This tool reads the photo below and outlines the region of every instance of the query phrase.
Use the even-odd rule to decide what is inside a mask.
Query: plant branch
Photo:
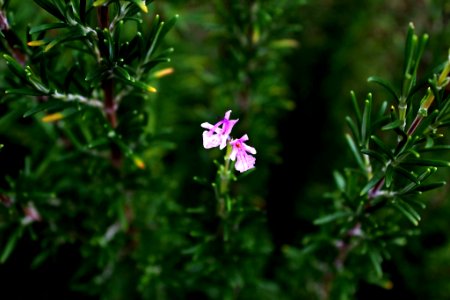
[[[118,123],[117,118],[117,104],[114,97],[114,83],[112,78],[108,77],[102,81],[101,85],[104,95],[104,111],[107,119],[109,123],[113,129],[117,127]],[[110,23],[109,8],[108,6],[103,6],[98,7],[97,12],[98,22],[101,29],[108,28]],[[122,159],[122,155],[120,149],[115,143],[111,143],[111,159],[114,166],[120,167]],[[107,54],[101,52],[101,56],[106,56]]]

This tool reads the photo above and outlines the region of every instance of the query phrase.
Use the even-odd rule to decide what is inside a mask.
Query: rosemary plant
[[[301,43],[295,38],[300,29],[297,13],[307,1],[216,0],[212,1],[92,0],[34,0],[26,10],[18,0],[0,0],[0,275],[8,273],[8,280],[0,298],[12,290],[18,299],[31,295],[61,299],[354,299],[363,281],[390,290],[395,283],[385,265],[394,252],[418,234],[429,200],[422,194],[432,195],[446,184],[444,169],[449,167],[447,134],[450,123],[449,58],[427,74],[420,68],[429,36],[416,34],[412,22],[407,30],[404,65],[398,86],[375,76],[368,78],[390,96],[383,102],[370,92],[361,103],[356,93],[350,92],[354,112],[345,119],[349,129],[345,136],[352,159],[344,169],[332,172],[336,188],[325,195],[327,207],[312,206],[314,230],[296,244],[277,238],[274,228],[280,216],[270,219],[274,200],[282,205],[304,199],[288,199],[269,189],[269,179],[279,175],[285,185],[301,184],[298,174],[272,174],[277,165],[292,163],[280,155],[281,136],[298,139],[303,146],[309,141],[301,140],[303,128],[291,126],[287,134],[278,133],[279,123],[291,110],[308,107],[291,99],[295,87],[289,86],[287,61],[292,60],[292,50],[302,53]],[[12,283],[27,284],[29,289],[16,289]],[[292,226],[289,230],[305,233],[305,229]],[[309,76],[308,70],[292,70],[303,74]]]
[[[322,251],[329,248],[329,260],[322,260],[320,273],[322,273],[321,287],[318,291],[319,298],[330,299],[353,297],[357,289],[356,283],[362,280],[390,289],[392,285],[389,275],[383,272],[383,261],[389,258],[393,247],[405,245],[411,235],[417,235],[422,213],[428,204],[423,200],[422,193],[438,189],[447,183],[435,174],[439,168],[446,168],[450,166],[448,159],[438,159],[430,154],[450,150],[450,145],[444,136],[449,126],[450,108],[450,99],[447,89],[449,83],[450,57],[430,74],[420,78],[418,74],[419,65],[429,36],[425,34],[418,36],[414,31],[414,25],[410,24],[406,38],[404,66],[400,88],[396,89],[391,84],[376,76],[369,77],[368,81],[381,85],[390,96],[390,100],[378,104],[370,92],[361,106],[352,91],[351,96],[354,107],[354,117],[347,116],[346,121],[350,130],[345,137],[354,159],[354,166],[332,172],[337,187],[335,192],[327,194],[332,203],[329,208],[330,212],[316,219],[313,224],[320,226],[319,233],[306,237],[304,248],[298,255],[307,257],[311,255],[318,257]],[[287,254],[295,255],[291,250],[287,249]]]

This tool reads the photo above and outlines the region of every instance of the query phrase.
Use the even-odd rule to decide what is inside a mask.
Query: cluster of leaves
[[[322,269],[325,294],[332,298],[353,294],[356,289],[355,284],[360,278],[388,289],[391,285],[389,274],[383,274],[382,260],[390,258],[390,251],[395,246],[405,245],[410,236],[419,233],[416,229],[421,219],[421,212],[427,205],[417,196],[427,191],[435,190],[446,183],[433,175],[440,167],[450,167],[449,161],[427,157],[431,153],[448,151],[450,147],[444,138],[450,119],[450,98],[446,88],[449,82],[450,58],[422,79],[418,78],[419,63],[428,37],[426,34],[419,37],[414,32],[414,26],[410,24],[406,40],[404,70],[399,93],[387,82],[377,77],[370,77],[368,81],[378,83],[386,89],[391,98],[390,102],[384,101],[378,108],[370,93],[366,98],[362,110],[353,92],[352,97],[356,118],[345,118],[351,131],[345,136],[356,163],[356,168],[346,168],[343,173],[338,171],[333,172],[337,191],[328,195],[332,202],[331,212],[315,220],[314,224],[322,226],[320,232],[305,239],[306,247],[298,256],[314,253],[319,253],[325,248],[335,249],[326,267]],[[405,220],[415,227],[408,226]]]
[[[154,120],[154,100],[158,78],[173,72],[171,68],[161,69],[162,65],[170,60],[168,56],[174,49],[160,50],[164,37],[176,21],[177,15],[166,23],[157,14],[149,13],[152,1],[83,1],[37,0],[33,5],[46,20],[44,24],[31,25],[27,28],[25,38],[21,38],[13,20],[15,2],[3,1],[1,9],[1,52],[7,69],[3,70],[1,87],[5,94],[2,98],[1,134],[5,145],[4,159],[14,162],[10,168],[3,168],[5,179],[0,186],[2,237],[1,261],[5,262],[15,249],[37,238],[39,249],[32,255],[32,267],[39,267],[62,249],[70,245],[75,256],[73,286],[87,294],[102,294],[105,298],[122,297],[114,285],[117,279],[125,286],[136,286],[136,277],[141,293],[149,293],[147,285],[139,285],[149,278],[143,267],[133,268],[134,280],[120,279],[122,270],[133,260],[146,262],[153,253],[145,250],[148,245],[141,241],[141,235],[151,232],[171,214],[161,212],[168,207],[165,203],[159,212],[164,216],[158,220],[153,217],[171,191],[168,178],[157,176],[162,171],[160,161],[173,147],[160,133]],[[159,247],[177,242],[175,237],[169,241],[158,241]],[[18,149],[25,149],[25,160],[17,153]],[[167,237],[160,235],[152,238],[157,239]]]

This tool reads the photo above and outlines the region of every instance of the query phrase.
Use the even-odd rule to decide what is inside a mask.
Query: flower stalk
[[[231,206],[231,199],[229,195],[229,184],[231,180],[237,180],[232,170],[233,165],[238,172],[244,172],[253,168],[256,160],[251,154],[256,154],[256,150],[245,143],[249,139],[247,133],[237,140],[230,137],[231,131],[238,120],[230,120],[231,109],[225,113],[223,120],[222,119],[214,125],[207,122],[202,123],[201,127],[207,129],[202,133],[204,149],[208,149],[218,147],[222,149],[226,148],[223,165],[219,165],[216,181],[213,186],[218,203],[217,215],[223,219],[226,218]]]

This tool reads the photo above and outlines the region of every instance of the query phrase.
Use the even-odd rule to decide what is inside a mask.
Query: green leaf
[[[413,208],[403,201],[399,199],[394,200],[390,203],[407,218],[413,225],[418,226],[420,220],[420,216]]]
[[[98,139],[97,139],[93,141],[90,141],[88,145],[86,147],[89,149],[91,149],[99,147],[105,145],[109,143],[109,139],[103,137]]]
[[[352,213],[350,212],[343,211],[339,211],[316,219],[312,222],[316,225],[321,225],[334,221],[338,219],[352,216]]]
[[[201,244],[200,244],[187,248],[183,249],[179,252],[183,255],[193,255],[202,251],[203,245]]]
[[[72,28],[65,33],[59,35],[44,47],[44,52],[47,52],[55,46],[64,42],[75,40],[86,36],[87,33],[83,31],[80,28],[76,27]]]
[[[18,241],[21,236],[22,236],[23,232],[23,227],[21,226],[19,227],[16,228],[16,229],[9,238],[9,239],[6,245],[3,249],[2,253],[0,257],[0,263],[4,263],[8,258],[12,252]]]
[[[5,59],[8,66],[10,70],[14,73],[20,78],[24,80],[28,80],[27,79],[26,73],[22,65],[19,64],[14,58],[9,55],[5,54],[3,54],[3,58]]]
[[[424,192],[436,189],[441,187],[445,185],[446,185],[446,181],[440,181],[442,182],[438,182],[426,184],[422,184],[418,186],[418,187],[414,189],[414,191],[423,192]]]
[[[148,11],[148,9],[146,5],[145,1],[141,0],[131,0],[129,1],[135,4],[135,5],[139,7],[142,12],[147,13]]]
[[[176,22],[178,18],[178,15],[174,17],[166,23],[164,22],[158,22],[160,23],[154,26],[158,26],[154,29],[154,33],[149,39],[148,50],[145,56],[145,60],[148,61],[153,54],[154,52],[161,42],[163,38],[169,30],[173,27]]]
[[[141,59],[145,58],[145,55],[147,48],[146,48],[144,39],[141,33],[142,32],[137,32],[136,36],[133,38],[127,47],[127,48],[131,50],[129,52],[131,53],[137,49],[138,55]],[[127,60],[127,58],[125,55],[125,60]]]
[[[85,81],[90,82],[97,81],[99,82],[105,76],[108,71],[109,70],[105,67],[101,67],[99,68],[95,68],[88,73],[87,74],[85,78]]]
[[[159,39],[158,37],[156,48],[162,40],[165,35],[169,32],[176,23],[179,17],[179,15],[177,14],[165,23],[159,35]]]
[[[93,6],[96,7],[100,6],[106,3],[108,0],[97,0],[93,2]]]
[[[422,148],[417,150],[417,151],[422,153],[425,152],[443,151],[449,151],[450,149],[450,145],[434,145],[434,146]]]
[[[400,175],[404,177],[410,181],[418,184],[419,182],[418,178],[416,177],[414,173],[400,166],[394,166],[393,168],[394,172],[395,172]]]
[[[160,63],[170,62],[170,58],[166,57],[162,57],[158,58],[152,59],[143,65],[142,68],[144,71],[145,72],[149,72],[149,71]]]
[[[62,21],[65,21],[65,18],[63,14],[56,5],[54,5],[51,1],[45,0],[34,0],[34,2],[38,4],[40,6],[45,10],[54,16]]]
[[[358,140],[360,139],[359,130],[358,132],[358,127],[353,120],[348,116],[346,116],[345,119],[351,131],[353,136]]]
[[[148,36],[146,41],[145,42],[145,49],[148,49],[147,50],[144,56],[145,57],[144,61],[148,61],[156,48],[157,42],[158,39],[161,31],[164,25],[164,22],[160,21],[160,16],[156,15],[153,22],[152,27],[151,33]]]
[[[405,150],[409,149],[414,142],[416,141],[416,138],[414,138],[411,136],[406,135],[406,136],[401,133],[396,131],[402,138],[395,148],[395,155],[398,157],[402,155],[404,155]]]
[[[352,138],[349,134],[346,134],[345,136],[348,144],[361,170],[365,171],[366,169],[366,167],[364,163],[360,153],[357,147]]]
[[[389,93],[390,93],[395,100],[398,101],[398,97],[392,85],[387,81],[379,77],[375,76],[372,76],[367,79],[368,82],[372,82],[376,83],[380,85]]]
[[[48,66],[48,61],[46,57],[46,56],[43,55],[41,61],[40,60],[39,75],[43,85],[48,86],[49,86]]]
[[[408,202],[411,202],[415,204],[421,208],[424,209],[426,208],[426,205],[424,203],[417,199],[411,198],[413,199],[408,199]]]
[[[49,101],[42,103],[39,104],[32,108],[28,110],[24,113],[23,117],[28,117],[42,111],[47,110],[59,110],[69,106],[70,104],[60,101],[53,100],[49,100]]]
[[[121,34],[123,30],[124,25],[124,21],[122,20],[120,20],[115,27],[113,31],[113,35],[112,38],[114,46],[114,52],[117,54],[121,53],[120,52],[121,38]]]
[[[413,23],[409,23],[406,39],[405,49],[404,56],[405,60],[404,61],[403,75],[405,75],[409,73],[411,66],[412,63],[414,50],[417,45],[417,37],[414,32],[414,27]]]
[[[361,142],[362,146],[367,144],[367,140],[370,134],[371,122],[372,101],[372,97],[369,93],[368,97],[365,102],[361,124]]]
[[[362,116],[361,113],[356,96],[353,90],[349,93],[351,94],[351,98],[352,102],[356,117],[356,120],[358,124],[362,124],[361,123]]]
[[[400,127],[402,123],[401,121],[397,119],[397,120],[394,121],[389,123],[381,128],[384,132],[385,131],[393,129],[400,128]]]
[[[346,187],[346,183],[345,179],[340,172],[336,171],[334,171],[333,174],[333,176],[335,180],[336,184],[338,188],[341,192],[345,192]]]
[[[13,94],[22,95],[35,96],[39,96],[46,95],[46,93],[44,93],[35,89],[27,88],[20,88],[18,89],[9,89],[4,92],[7,94]]]
[[[371,249],[369,252],[370,261],[371,261],[375,271],[377,277],[381,278],[383,275],[382,266],[381,268],[382,258],[379,252],[380,251],[378,251]]]
[[[144,92],[144,91],[148,93],[153,93],[157,91],[151,86],[141,81],[136,81],[126,80],[121,77],[116,77],[121,80],[128,85],[136,87],[140,89]]]
[[[30,83],[34,86],[36,90],[41,92],[44,94],[46,94],[50,92],[50,89],[46,86],[44,84],[41,79],[37,76],[29,66],[27,66],[25,70],[25,71],[27,74],[27,78]]]
[[[449,127],[450,125],[450,120],[443,120],[442,122],[441,120],[438,124],[438,128],[447,127]]]
[[[393,181],[394,177],[394,172],[391,164],[390,163],[386,169],[385,176],[385,184],[388,189],[391,185]]]
[[[377,114],[375,115],[377,120],[376,123],[381,122],[377,119],[385,119],[385,118],[389,119],[389,116],[386,116],[386,113],[388,109],[388,103],[387,101],[383,101],[381,105]]]
[[[383,174],[381,172],[375,176],[372,177],[369,181],[362,189],[360,193],[360,196],[362,196],[368,193],[368,191],[372,188],[383,178]]]
[[[129,2],[125,9],[126,13],[124,19],[128,19],[136,15],[142,11],[139,7],[140,6],[134,5],[136,4],[131,1],[129,1]],[[146,1],[146,5],[150,5],[149,4],[154,1]]]
[[[127,70],[125,68],[118,66],[117,65],[114,69],[114,72],[116,76],[123,80],[128,81],[135,81],[135,79],[131,77]]]
[[[40,32],[49,30],[54,29],[60,28],[64,28],[68,27],[67,24],[58,22],[56,23],[54,23],[44,24],[32,27],[31,28],[29,31],[29,34],[39,33]]]
[[[372,135],[371,138],[382,152],[392,160],[394,160],[394,155],[393,155],[391,150],[381,139],[374,135]]]
[[[428,159],[416,158],[407,158],[402,161],[401,162],[402,165],[408,165],[425,166],[444,167],[450,167],[450,162],[443,160]]]
[[[382,164],[386,164],[386,163],[389,159],[389,157],[379,152],[368,149],[361,149],[361,153],[362,153],[369,156],[370,157],[376,160]]]
[[[420,182],[424,182],[427,178],[437,171],[437,168],[435,167],[429,167],[420,174],[417,178],[418,183],[413,182],[404,187],[403,189],[398,192],[398,194],[403,195],[409,194],[412,193],[417,193],[415,189],[420,183]]]
[[[427,34],[423,34],[420,38],[418,44],[418,45],[414,54],[415,54],[414,60],[415,64],[413,71],[413,78],[416,78],[420,60],[424,51],[426,44],[428,41],[429,37]]]
[[[45,252],[42,252],[37,255],[33,260],[30,266],[32,268],[30,269],[35,269],[41,265],[48,259],[51,254],[50,250]]]
[[[420,214],[407,202],[400,198],[398,198],[398,203],[404,207],[407,211],[413,215],[416,220],[420,221],[421,219]]]

